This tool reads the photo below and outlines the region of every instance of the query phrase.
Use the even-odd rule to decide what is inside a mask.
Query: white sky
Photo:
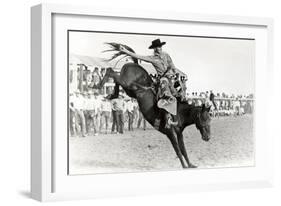
[[[125,44],[129,46],[135,50],[137,54],[146,55],[152,55],[153,50],[148,49],[154,39],[159,38],[167,44],[163,46],[163,50],[170,54],[176,67],[188,75],[187,87],[189,92],[198,91],[196,92],[211,90],[215,92],[224,92],[228,94],[245,94],[254,93],[254,48],[255,44],[254,40],[245,40],[223,39],[208,38],[186,37],[160,36],[147,35],[125,34],[95,33],[93,32],[70,32],[69,37],[69,52],[74,54],[97,57],[109,58],[113,53],[102,53],[103,50],[110,49],[103,43],[108,42],[113,42]]]

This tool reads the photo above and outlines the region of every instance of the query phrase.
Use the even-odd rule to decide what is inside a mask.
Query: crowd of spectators
[[[110,100],[102,96],[97,93],[83,93],[77,92],[70,95],[69,99],[70,105],[70,130],[71,136],[75,136],[79,135],[84,137],[88,135],[96,135],[100,133],[106,134],[110,132],[116,134],[123,134],[125,129],[125,124],[127,125],[126,130],[128,131],[132,131],[136,128],[140,128],[142,122],[143,124],[142,129],[146,130],[146,121],[143,117],[140,111],[136,100],[129,98],[123,93],[118,98]]]
[[[112,85],[107,87],[99,88],[98,85],[104,76],[105,74],[105,68],[100,68],[96,67],[92,70],[88,69],[85,65],[79,65],[79,67],[74,69],[70,73],[69,113],[70,131],[71,136],[78,136],[96,135],[100,133],[113,133],[120,134],[124,133],[126,123],[128,126],[125,130],[132,131],[136,128],[140,128],[142,123],[143,125],[142,129],[146,130],[146,121],[140,111],[137,103],[135,99],[129,98],[121,89],[121,93],[117,99],[108,100],[107,95],[112,93],[114,85],[112,79],[109,79],[107,83],[112,83]]]
[[[126,123],[126,131],[132,131],[136,128],[140,128],[142,123],[144,131],[146,128],[146,121],[143,116],[135,99],[130,98],[123,92],[117,99],[109,100],[105,97],[113,91],[114,84],[112,79],[107,80],[113,84],[113,86],[98,88],[97,86],[105,74],[105,68],[95,68],[91,71],[86,66],[81,66],[74,70],[70,74],[69,114],[70,128],[71,136],[80,136],[84,137],[88,135],[96,135],[100,133],[113,133],[120,134],[124,133]],[[186,93],[186,87],[183,88],[184,93],[182,101],[186,101],[190,105],[198,106],[205,104],[211,106],[211,114],[214,116],[237,116],[253,112],[253,95],[230,95],[223,93],[215,93],[212,91]]]
[[[253,112],[254,102],[254,98],[253,94],[245,95],[236,95],[232,94],[230,95],[223,93],[218,93],[214,94],[212,90],[210,91],[202,92],[196,93],[198,92],[187,93],[186,98],[186,99],[188,103],[193,105],[198,106],[202,105],[203,103],[207,104],[212,107],[211,108],[211,114],[214,116],[237,116],[245,114],[252,114]]]

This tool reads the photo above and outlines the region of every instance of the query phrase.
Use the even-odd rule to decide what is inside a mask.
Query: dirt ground
[[[69,142],[69,170],[71,175],[78,174],[112,173],[119,172],[156,171],[181,169],[181,165],[167,137],[150,127],[148,130],[137,129],[129,132],[127,131],[123,134],[100,134],[97,136],[89,136],[84,138],[78,137],[70,137]],[[200,168],[237,167],[254,165],[254,140],[253,117],[248,115],[237,117],[228,117],[214,118],[211,123],[212,138],[209,142],[203,141],[199,132],[193,125],[185,129],[184,134],[184,140],[191,162]]]

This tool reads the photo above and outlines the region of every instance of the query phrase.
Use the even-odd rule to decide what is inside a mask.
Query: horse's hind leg
[[[183,155],[187,163],[189,168],[196,168],[196,166],[191,163],[188,157],[185,146],[183,138],[182,132],[178,132],[177,134],[177,138],[178,142],[181,152]]]
[[[187,166],[186,166],[181,152],[180,149],[179,145],[177,141],[176,134],[173,129],[170,129],[170,131],[167,135],[172,144],[173,147],[177,155],[177,156],[179,159],[183,168],[187,168]]]

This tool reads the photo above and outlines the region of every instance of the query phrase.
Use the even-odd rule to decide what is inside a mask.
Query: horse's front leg
[[[176,133],[175,133],[173,128],[171,128],[167,134],[167,135],[169,139],[172,144],[173,147],[177,155],[177,156],[179,159],[183,168],[187,168],[187,166],[186,166],[181,152],[180,149],[176,136]]]
[[[178,132],[177,134],[177,138],[178,142],[181,152],[183,155],[188,165],[188,168],[197,168],[197,166],[193,165],[190,161],[187,154],[183,138],[182,132]]]

